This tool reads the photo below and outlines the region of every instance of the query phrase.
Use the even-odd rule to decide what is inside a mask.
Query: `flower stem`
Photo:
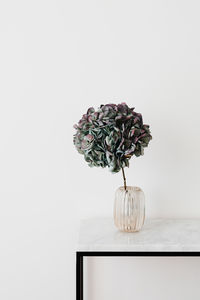
[[[126,182],[125,171],[124,173],[124,168],[122,166],[122,171],[124,183],[124,188],[126,192],[127,189]]]

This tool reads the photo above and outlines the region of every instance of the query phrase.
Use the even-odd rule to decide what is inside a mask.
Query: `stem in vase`
[[[122,171],[124,183],[124,187],[125,191],[127,190],[126,179],[124,169],[122,166]]]

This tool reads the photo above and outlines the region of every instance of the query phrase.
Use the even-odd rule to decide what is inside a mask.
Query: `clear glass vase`
[[[125,191],[125,187],[121,187],[117,189],[115,194],[114,211],[114,222],[116,226],[120,231],[127,232],[135,232],[139,231],[142,227],[144,223],[145,215],[145,197],[143,192],[139,187],[127,186]]]

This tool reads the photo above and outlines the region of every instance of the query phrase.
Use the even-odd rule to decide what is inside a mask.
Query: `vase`
[[[139,187],[127,186],[125,191],[125,187],[119,187],[116,191],[115,195],[114,210],[114,222],[116,226],[120,231],[127,232],[135,232],[140,231],[144,223],[145,215],[145,197],[143,192]]]

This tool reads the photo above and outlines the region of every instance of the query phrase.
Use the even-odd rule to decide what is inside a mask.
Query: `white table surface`
[[[95,218],[81,221],[78,247],[77,251],[151,251],[200,251],[200,219],[147,219],[141,231],[134,233],[125,233],[118,231],[113,222],[113,218]]]

